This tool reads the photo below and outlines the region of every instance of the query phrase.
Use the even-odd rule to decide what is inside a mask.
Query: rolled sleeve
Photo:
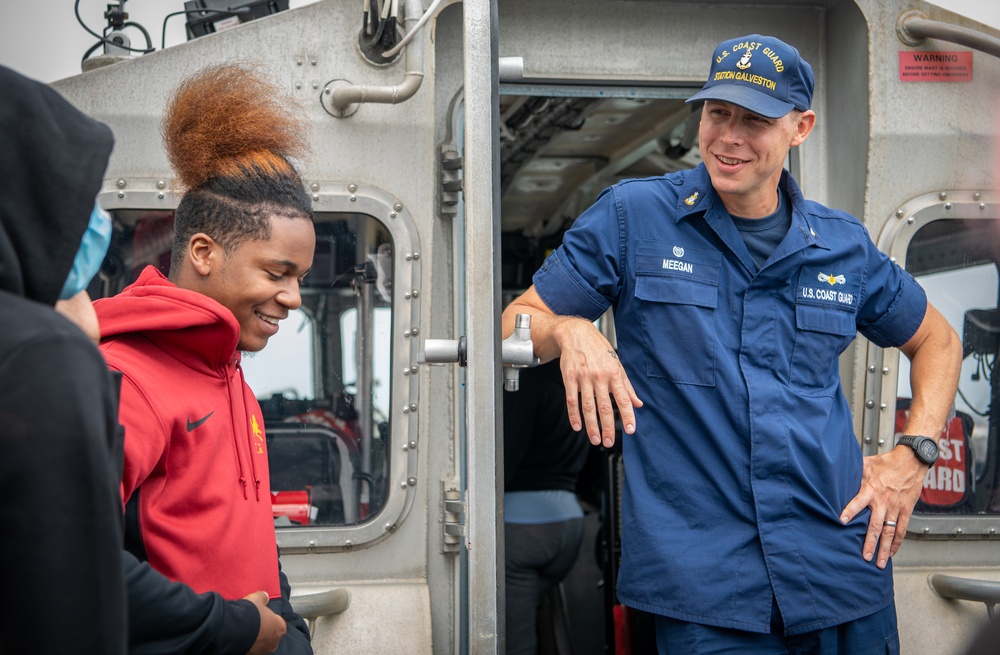
[[[859,331],[878,347],[896,347],[906,343],[916,332],[923,320],[927,307],[926,293],[913,277],[877,249],[869,240],[868,248],[869,274],[867,278],[864,302],[860,309],[858,319]]]
[[[622,224],[620,207],[613,187],[601,194],[593,206],[584,212],[564,236],[563,244],[547,258],[533,278],[535,288],[541,298],[555,314],[580,316],[593,321],[608,309],[621,289]]]

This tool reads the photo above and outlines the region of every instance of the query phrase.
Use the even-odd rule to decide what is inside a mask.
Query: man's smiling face
[[[779,118],[767,118],[728,102],[709,100],[704,105],[699,131],[699,147],[714,188],[731,214],[748,218],[764,217],[776,210],[777,199],[776,190],[789,149],[803,142],[813,127],[816,115],[811,111],[793,111]]]

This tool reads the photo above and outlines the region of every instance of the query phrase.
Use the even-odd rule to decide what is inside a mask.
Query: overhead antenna
[[[129,16],[125,9],[125,0],[113,3],[108,3],[103,16],[107,22],[102,34],[98,34],[84,23],[79,11],[80,0],[76,0],[74,7],[77,20],[84,29],[98,40],[83,56],[81,66],[84,72],[105,66],[132,57],[132,53],[146,54],[155,50],[148,32],[142,25],[128,20]],[[146,43],[146,49],[132,47],[130,38],[123,30],[130,27],[141,31]],[[94,57],[90,56],[100,48],[103,48],[102,54]]]

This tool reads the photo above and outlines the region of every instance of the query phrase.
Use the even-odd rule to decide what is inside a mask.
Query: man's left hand
[[[867,532],[863,547],[863,558],[870,562],[875,556],[877,543],[878,551],[876,564],[880,569],[885,567],[889,560],[899,549],[905,536],[909,520],[922,489],[922,485],[928,466],[918,460],[910,448],[898,447],[887,453],[863,458],[863,474],[859,492],[844,509],[840,518],[845,525],[867,506],[871,511]]]

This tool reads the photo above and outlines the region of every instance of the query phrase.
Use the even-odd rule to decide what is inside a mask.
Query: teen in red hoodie
[[[289,625],[278,652],[311,653],[306,627],[287,605],[287,583],[279,569],[272,515],[264,424],[259,405],[245,381],[240,366],[240,351],[261,351],[290,310],[300,306],[299,283],[312,264],[315,241],[311,203],[299,176],[287,159],[301,148],[300,122],[277,101],[278,92],[253,71],[232,65],[205,70],[184,83],[173,98],[163,125],[169,159],[187,190],[177,208],[169,279],[152,266],[116,297],[94,302],[102,332],[101,349],[109,365],[123,374],[120,419],[126,430],[122,497],[126,504],[126,547],[172,581],[183,582],[197,592],[216,592],[233,601],[263,590]],[[276,617],[262,611],[259,628],[264,631]],[[243,638],[248,649],[256,637],[249,625]],[[270,652],[258,643],[251,652]]]

